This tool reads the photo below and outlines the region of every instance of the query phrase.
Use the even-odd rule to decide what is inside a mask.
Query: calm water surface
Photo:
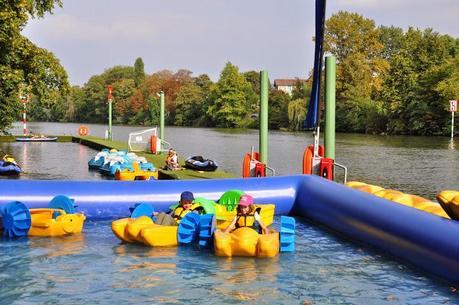
[[[34,238],[0,243],[0,304],[241,304],[459,304],[459,295],[446,283],[362,245],[354,243],[317,225],[298,219],[296,248],[295,254],[285,254],[273,259],[236,258],[228,259],[215,257],[212,253],[198,251],[192,247],[170,248],[150,248],[133,245],[121,245],[111,232],[109,222],[87,222],[83,235],[60,238]],[[448,138],[408,137],[389,137],[339,134],[337,138],[337,161],[349,167],[350,179],[359,180],[426,196],[432,199],[439,190],[450,188],[459,189],[459,143],[451,143]],[[20,179],[101,179],[99,173],[87,171],[87,162],[97,151],[72,143],[0,143],[0,149],[15,155],[25,172]],[[216,160],[223,169],[239,174],[242,155],[250,150],[251,145],[258,146],[258,131],[237,131],[191,128],[177,128],[167,127],[166,140],[172,143],[182,156],[201,155]],[[269,162],[279,175],[300,173],[302,153],[306,145],[311,142],[310,135],[301,133],[270,132]],[[30,127],[35,133],[58,134],[75,134],[79,124],[30,123]],[[114,139],[126,141],[129,132],[145,128],[114,126]],[[92,134],[103,137],[105,128],[101,125],[88,125]],[[22,128],[18,125],[13,133],[20,133]]]

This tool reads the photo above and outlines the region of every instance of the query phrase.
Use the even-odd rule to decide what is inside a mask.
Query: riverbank
[[[179,162],[182,168],[181,170],[173,171],[160,169],[164,167],[166,154],[153,154],[145,152],[136,152],[137,155],[145,157],[147,161],[152,163],[158,170],[158,179],[163,180],[178,180],[201,179],[211,179],[232,178],[236,177],[234,174],[219,170],[208,172],[186,169],[184,166],[184,158],[179,158]],[[128,144],[121,141],[112,141],[93,136],[77,137],[79,136],[56,136],[57,138],[56,142],[62,143],[69,142],[77,143],[89,147],[98,151],[102,150],[104,148],[122,150],[129,150]],[[16,142],[16,137],[21,137],[12,135],[10,136],[0,136],[0,142]]]

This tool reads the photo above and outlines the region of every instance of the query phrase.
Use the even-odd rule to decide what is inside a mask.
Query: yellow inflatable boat
[[[111,227],[113,232],[121,241],[129,243],[137,242],[145,244],[149,246],[176,246],[178,243],[177,238],[178,226],[156,225],[151,217],[154,211],[152,207],[148,208],[149,204],[142,204],[135,208],[138,209],[142,209],[141,216],[132,214],[130,218],[125,218],[113,221]],[[192,210],[202,207],[200,203],[196,203],[192,206]],[[172,205],[170,209],[175,209],[176,205]],[[198,201],[205,199],[197,198]],[[176,222],[180,223],[180,219]]]
[[[117,238],[124,242],[131,243],[135,242],[135,239],[131,238],[126,230],[127,224],[134,221],[136,219],[134,218],[121,218],[123,219],[119,219],[112,222],[111,227],[112,231]]]
[[[63,209],[42,208],[40,209],[30,209],[31,219],[31,226],[28,235],[31,236],[60,236],[82,232],[84,222],[86,218],[83,214],[67,214]]]
[[[411,207],[445,218],[449,219],[450,218],[443,208],[438,203],[434,202],[422,197],[414,195],[408,194],[395,190],[387,189],[377,186],[361,182],[353,181],[349,181],[346,185],[350,187],[361,191],[366,192],[385,199],[407,206]]]
[[[241,227],[231,233],[227,233],[217,230],[214,234],[214,244],[215,254],[218,256],[224,256],[228,257],[235,256],[246,256],[269,257],[273,257],[279,254],[279,232],[273,231],[268,234],[259,234],[254,229],[247,227]]]
[[[138,163],[133,163],[133,165],[134,171],[130,171],[129,169],[117,170],[115,173],[115,179],[118,180],[124,181],[143,180],[158,179],[158,172],[157,170],[153,171],[143,170],[140,168]]]
[[[451,190],[445,190],[443,191],[442,191],[436,196],[437,200],[446,212],[452,219],[459,220],[459,191]]]

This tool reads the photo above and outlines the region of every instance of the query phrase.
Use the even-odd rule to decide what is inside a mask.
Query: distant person
[[[168,154],[165,161],[166,162],[166,166],[165,169],[170,170],[179,170],[180,168],[180,166],[178,162],[178,158],[177,154],[175,150],[171,148],[170,150],[169,148]]]
[[[186,215],[191,212],[200,212],[192,209],[193,205],[194,197],[193,193],[189,191],[185,191],[181,193],[179,205],[174,209],[166,213],[163,212],[159,213],[153,213],[156,218],[155,223],[159,225],[177,226],[181,219]]]
[[[252,228],[258,232],[256,225],[258,225],[261,229],[263,234],[267,234],[268,230],[262,221],[260,216],[255,209],[255,207],[252,196],[246,194],[241,196],[239,202],[238,201],[237,213],[230,225],[223,231],[226,233],[230,233],[235,230],[242,227],[248,227]]]

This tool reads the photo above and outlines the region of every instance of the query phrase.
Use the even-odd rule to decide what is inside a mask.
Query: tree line
[[[328,18],[326,25],[324,50],[337,57],[337,81],[336,85],[337,111],[337,130],[345,132],[426,135],[438,135],[447,134],[449,129],[448,100],[459,97],[459,39],[437,33],[431,29],[421,30],[413,28],[405,30],[395,27],[376,26],[374,21],[355,13],[342,11]],[[217,81],[213,82],[206,73],[195,77],[191,71],[183,69],[176,71],[162,70],[149,75],[145,74],[143,61],[139,57],[132,66],[116,66],[105,70],[102,74],[93,76],[82,86],[68,86],[66,73],[52,54],[46,51],[48,63],[53,63],[50,69],[39,70],[35,79],[44,79],[44,85],[18,78],[16,87],[7,92],[3,83],[0,84],[0,98],[4,99],[9,94],[9,103],[0,109],[2,119],[0,125],[6,125],[19,117],[18,99],[13,100],[15,90],[25,83],[35,91],[29,108],[31,119],[39,121],[106,123],[108,115],[107,86],[113,86],[113,117],[116,124],[157,125],[159,121],[159,101],[158,92],[163,91],[166,97],[166,124],[178,126],[257,128],[260,84],[259,73],[255,71],[241,72],[237,66],[229,62],[223,68]],[[269,129],[300,130],[305,118],[311,83],[310,79],[306,82],[297,81],[293,91],[290,95],[269,86]],[[49,12],[60,1],[40,1]],[[0,70],[4,65],[4,58],[0,56]],[[25,13],[35,12],[29,8]]]

